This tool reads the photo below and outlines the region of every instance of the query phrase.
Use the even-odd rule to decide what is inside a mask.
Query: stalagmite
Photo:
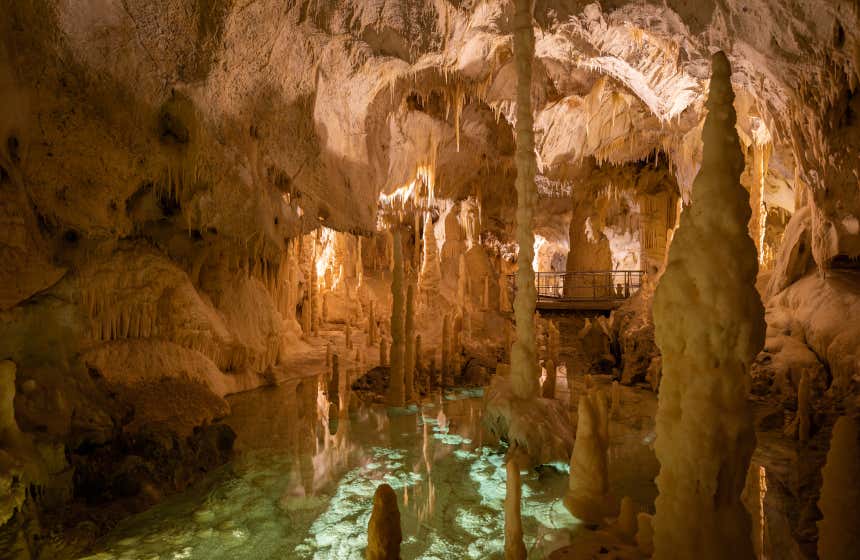
[[[333,350],[333,345],[331,341],[329,341],[326,345],[325,365],[328,367],[331,365],[332,354]]]
[[[554,399],[555,397],[557,378],[557,369],[555,363],[550,359],[545,364],[546,374],[546,378],[542,386],[542,396],[545,398]]]
[[[851,415],[838,418],[833,428],[826,463],[822,470],[822,487],[818,506],[824,518],[818,522],[818,555],[821,560],[848,560],[856,557],[860,546],[860,487],[857,483],[857,478],[860,471],[860,446],[858,446],[858,429],[857,422]]]
[[[734,95],[730,83],[731,68],[724,53],[713,55],[708,110],[703,130],[703,165],[693,184],[692,206],[684,212],[669,252],[669,261],[654,295],[653,315],[656,341],[662,353],[663,374],[659,394],[655,449],[662,468],[656,480],[659,491],[654,519],[655,558],[744,559],[753,558],[749,515],[740,499],[755,441],[751,411],[747,399],[750,363],[762,347],[764,339],[763,307],[754,285],[758,268],[755,247],[746,230],[750,212],[747,193],[738,181],[745,165],[735,129]]]
[[[808,370],[803,370],[798,388],[797,399],[797,437],[799,441],[804,442],[809,441],[810,431],[810,386]]]
[[[459,256],[458,268],[457,301],[461,314],[465,313],[467,301],[468,291],[467,287],[468,283],[465,255],[461,253]]]
[[[0,362],[0,447],[9,449],[15,447],[18,443],[21,437],[21,433],[15,417],[14,407],[15,389],[15,383],[17,367],[13,361],[6,360]]]
[[[414,364],[415,378],[415,384],[421,387],[424,383],[424,379],[419,378],[423,369],[422,360],[421,335],[420,333],[415,335],[414,344],[415,366]]]
[[[609,492],[608,459],[609,436],[608,425],[609,420],[606,399],[604,395],[595,389],[580,398],[578,410],[578,420],[573,453],[571,457],[569,489],[564,499],[564,505],[574,516],[589,524],[600,524],[605,516],[614,513],[615,504]]]
[[[378,333],[377,332],[377,326],[375,316],[374,302],[371,300],[370,304],[368,322],[368,345],[375,345],[377,342]]]
[[[435,353],[430,359],[428,370],[428,390],[432,390],[440,385],[439,376],[436,365],[436,358]]]
[[[648,557],[654,555],[653,530],[653,518],[650,514],[642,512],[637,515],[637,526],[636,539],[637,547],[642,554]]]
[[[638,529],[637,519],[635,505],[633,501],[628,495],[621,499],[620,511],[616,526],[619,533],[627,540],[634,540]]]
[[[424,249],[423,260],[419,280],[419,290],[423,293],[434,293],[438,292],[441,274],[438,256],[438,249],[436,241],[434,228],[429,211],[426,215],[424,225]]]
[[[377,489],[374,495],[372,512],[368,526],[368,543],[365,555],[366,560],[400,560],[400,549],[402,537],[400,514],[397,502],[397,497],[392,487],[387,484],[381,484]]]
[[[379,356],[380,366],[384,367],[388,365],[388,345],[386,337],[380,337],[379,350]]]
[[[442,338],[442,347],[441,370],[442,385],[449,386],[452,384],[450,379],[451,373],[450,360],[451,362],[451,335],[450,316],[446,314],[443,319]]]
[[[521,498],[522,490],[519,460],[516,443],[508,451],[506,463],[506,491],[504,504],[505,516],[505,560],[525,560],[527,556],[523,535],[521,512]]]
[[[620,415],[621,403],[621,398],[620,385],[617,380],[613,380],[611,387],[611,403],[610,410],[612,418],[616,418]]]
[[[489,309],[489,275],[485,275],[483,280],[482,305],[482,309],[486,310]]]
[[[560,362],[560,332],[555,322],[550,320],[547,327],[547,342],[548,358],[558,365]]]
[[[401,234],[400,229],[395,227],[392,231],[393,245],[393,271],[391,287],[392,298],[391,329],[392,344],[391,349],[391,367],[387,397],[387,405],[392,406],[401,406],[405,404],[404,397],[405,333],[405,326],[404,315],[405,311],[403,283],[404,279],[403,260]]]
[[[506,313],[511,311],[511,306],[508,291],[508,277],[501,273],[498,280],[499,296],[499,312]]]
[[[413,255],[411,263],[413,271],[417,274],[420,270],[421,262],[420,258],[421,240],[420,229],[421,221],[421,217],[419,213],[416,213],[414,217],[414,234]]]
[[[406,402],[411,402],[415,388],[414,380],[416,359],[415,356],[414,311],[414,299],[415,293],[414,286],[411,282],[407,289],[406,295],[405,312],[405,346],[404,369],[404,397]]]

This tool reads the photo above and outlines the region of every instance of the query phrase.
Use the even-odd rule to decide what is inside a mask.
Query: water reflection
[[[373,493],[381,482],[389,483],[398,494],[404,538],[402,558],[502,558],[503,550],[504,451],[481,426],[482,392],[461,390],[449,393],[419,407],[396,409],[365,405],[351,395],[345,382],[352,372],[339,376],[325,374],[232,397],[229,423],[237,433],[237,455],[233,462],[198,487],[122,524],[104,543],[104,551],[96,558],[187,558],[191,559],[294,558],[337,559],[362,558]],[[523,477],[523,522],[531,557],[542,558],[548,549],[570,540],[576,524],[557,499],[564,495],[568,475],[546,468],[541,474],[531,473]]]

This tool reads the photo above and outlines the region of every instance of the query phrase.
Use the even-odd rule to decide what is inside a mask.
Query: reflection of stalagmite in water
[[[381,484],[374,493],[373,508],[368,527],[368,544],[365,554],[366,560],[399,560],[402,536],[399,511],[395,491],[387,484]]]
[[[506,462],[506,492],[504,504],[505,516],[505,560],[525,560],[527,556],[523,535],[521,512],[521,496],[522,492],[520,470],[521,469],[519,452],[516,444],[513,444],[507,453]]]
[[[299,469],[304,489],[306,495],[314,495],[314,472],[313,457],[317,452],[317,438],[314,430],[317,425],[316,405],[317,387],[319,381],[302,381],[296,386],[297,407],[299,411],[297,424]]]
[[[451,375],[450,367],[451,353],[451,332],[450,317],[446,314],[443,319],[442,338],[442,353],[441,370],[442,386],[449,386],[452,384],[450,379]]]

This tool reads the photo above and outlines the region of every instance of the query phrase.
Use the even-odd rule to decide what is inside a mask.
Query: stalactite
[[[489,309],[489,302],[490,298],[489,293],[489,275],[484,275],[483,281],[482,304],[482,309],[487,310]]]
[[[822,478],[823,482],[818,506],[824,517],[818,523],[818,555],[821,560],[847,560],[855,558],[860,547],[860,519],[857,514],[860,509],[860,487],[857,483],[857,477],[860,472],[860,447],[858,447],[858,428],[856,420],[850,416],[841,416],[836,422],[833,429],[826,463],[822,470]]]
[[[663,371],[658,403],[655,451],[662,467],[656,480],[659,491],[654,519],[655,558],[744,559],[753,558],[749,515],[740,499],[755,441],[752,416],[748,399],[750,363],[764,345],[764,310],[755,286],[758,265],[754,245],[748,234],[749,199],[739,180],[745,164],[737,136],[730,63],[723,52],[713,55],[707,118],[703,130],[703,165],[693,184],[692,207],[685,211],[669,251],[669,262],[654,295],[653,312],[656,342],[661,351]]]
[[[554,399],[555,397],[556,387],[557,371],[555,363],[551,358],[545,362],[546,378],[542,386],[542,394],[543,398]]]
[[[345,345],[347,349],[352,349],[353,347],[351,332],[351,327],[348,319],[345,325],[344,329],[345,337]]]
[[[570,482],[568,491],[564,499],[564,504],[571,514],[587,523],[599,524],[607,514],[612,513],[613,504],[609,491],[608,458],[609,438],[608,426],[609,420],[606,399],[598,390],[593,390],[579,399],[578,420],[574,448],[570,464]]]
[[[405,308],[405,347],[404,370],[404,397],[406,402],[412,402],[415,387],[414,381],[416,357],[415,356],[414,299],[415,292],[414,286],[411,282],[407,288]]]
[[[391,287],[392,299],[391,328],[392,343],[391,352],[391,368],[387,398],[387,405],[392,406],[404,406],[404,395],[405,331],[404,311],[405,312],[403,283],[404,279],[401,233],[399,229],[395,227],[392,231],[393,253],[393,271]]]
[[[517,272],[517,288],[514,305],[517,337],[513,345],[511,359],[511,384],[515,396],[522,399],[533,399],[539,392],[535,330],[533,320],[537,297],[532,262],[534,255],[533,217],[536,200],[535,173],[536,168],[531,93],[532,62],[534,55],[534,35],[531,12],[531,0],[517,0],[514,21],[514,52],[517,78],[516,159],[517,176],[516,181],[517,201],[516,224],[516,237],[519,248]]]

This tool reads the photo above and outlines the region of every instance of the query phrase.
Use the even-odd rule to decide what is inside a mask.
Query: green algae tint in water
[[[503,558],[504,539],[503,503],[505,491],[504,449],[488,437],[481,426],[482,395],[480,391],[457,391],[417,408],[406,409],[360,406],[338,422],[338,434],[330,436],[324,413],[329,407],[311,386],[304,390],[283,386],[231,397],[233,413],[228,422],[238,433],[236,459],[192,491],[178,496],[121,524],[105,541],[101,551],[90,559],[147,559],[362,559],[367,540],[366,532],[376,487],[383,482],[391,485],[398,494],[404,540],[401,551],[403,559]],[[568,482],[564,469],[547,468],[523,476],[523,526],[531,558],[541,558],[559,545],[568,543],[578,523],[560,504]]]

